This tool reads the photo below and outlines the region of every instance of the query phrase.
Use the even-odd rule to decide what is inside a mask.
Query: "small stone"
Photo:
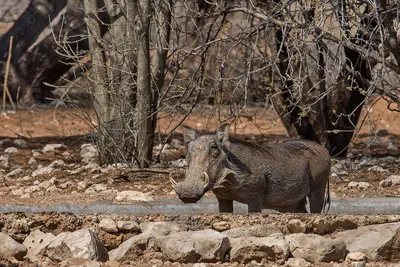
[[[30,193],[26,193],[22,195],[19,197],[23,199],[27,199],[31,198],[31,197]]]
[[[10,148],[6,148],[4,151],[5,154],[12,154],[18,152],[18,149],[15,147],[8,147]]]
[[[284,267],[285,266],[290,267],[307,267],[312,266],[311,263],[308,262],[302,258],[289,258],[285,263]]]
[[[115,199],[117,201],[152,201],[153,199],[152,197],[145,193],[136,191],[126,190],[128,191],[122,191],[117,193],[117,195]]]
[[[38,185],[35,185],[25,188],[24,192],[27,193],[31,193],[36,192],[41,190],[39,186]]]
[[[15,139],[13,142],[13,143],[15,146],[15,147],[23,149],[28,147],[26,141],[22,139]]]
[[[0,168],[5,168],[3,169],[9,168],[9,155],[1,155],[0,158]]]
[[[290,233],[305,233],[306,231],[306,224],[300,220],[296,219],[292,219],[288,221],[288,226],[287,226]]]
[[[77,188],[80,190],[86,189],[87,187],[87,183],[83,181],[77,183]]]
[[[51,185],[52,187],[52,183],[49,181],[44,181],[39,184],[38,185],[39,187],[43,189],[48,189]]]
[[[346,257],[346,261],[365,261],[367,260],[367,256],[364,253],[357,251],[353,252],[348,253]]]
[[[99,228],[106,232],[110,233],[114,233],[118,232],[118,228],[116,222],[110,219],[102,219],[99,224]]]
[[[313,232],[317,234],[322,234],[326,233],[330,231],[330,226],[329,222],[328,222],[323,218],[319,217],[315,219],[313,223]]]
[[[43,153],[54,152],[55,150],[56,149],[61,150],[65,150],[68,148],[65,145],[61,144],[49,144],[45,145],[45,146],[42,151]]]
[[[221,222],[217,222],[212,225],[212,227],[214,230],[221,231],[219,232],[225,231],[230,229],[230,224],[228,222],[224,221],[219,221]]]
[[[47,191],[45,192],[56,192],[60,190],[54,185],[53,185],[51,186],[45,190]]]
[[[99,192],[107,190],[108,187],[107,184],[94,184],[92,185],[87,189],[85,191],[86,194],[90,194],[92,193]]]
[[[171,165],[177,168],[183,168],[188,166],[188,163],[186,159],[180,159],[172,161],[171,160]]]
[[[10,172],[5,176],[9,177],[13,177],[18,175],[24,173],[23,169],[22,168],[18,168]]]
[[[13,190],[12,189],[11,194],[15,196],[20,196],[24,195],[24,188],[19,188],[17,189]]]
[[[10,145],[11,145],[12,142],[11,139],[8,138],[0,140],[0,147],[6,147]]]
[[[117,221],[117,226],[120,231],[126,231],[135,232],[139,232],[140,230],[139,224],[133,221]]]
[[[37,162],[37,160],[36,159],[32,157],[32,158],[29,159],[28,164],[31,165],[38,163]]]
[[[348,184],[348,188],[353,189],[366,189],[372,186],[370,183],[366,182],[355,182],[353,181]]]
[[[59,188],[64,189],[66,189],[72,187],[74,183],[71,181],[67,181],[59,185]]]

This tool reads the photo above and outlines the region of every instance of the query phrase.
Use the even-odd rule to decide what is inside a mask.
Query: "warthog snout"
[[[209,185],[209,178],[208,174],[204,172],[205,179],[205,183],[203,184],[195,183],[185,180],[181,182],[177,183],[170,175],[170,180],[173,186],[176,193],[181,201],[185,203],[195,203],[203,196],[206,191],[206,190]]]

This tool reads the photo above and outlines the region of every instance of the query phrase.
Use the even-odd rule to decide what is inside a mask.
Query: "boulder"
[[[278,229],[270,226],[264,225],[254,225],[254,226],[235,228],[233,228],[224,232],[224,234],[228,236],[230,238],[235,238],[251,236],[258,237],[266,237],[272,234],[283,233]]]
[[[171,261],[184,263],[195,262],[212,262],[223,261],[226,254],[230,248],[230,244],[227,236],[219,232],[209,229],[208,230],[181,232],[175,233],[162,237],[155,237],[154,247],[162,252],[165,258]]]
[[[338,240],[334,240],[330,239],[314,234],[309,234],[297,233],[285,236],[285,239],[289,242],[290,250],[291,254],[296,258],[302,258],[309,262],[313,263],[320,262],[325,262],[338,261],[343,258],[346,254],[346,246],[345,242]]]
[[[175,223],[169,222],[144,222],[140,224],[141,233],[145,233],[150,234],[153,236],[165,236],[174,233],[180,232],[185,230],[179,225]]]
[[[117,248],[109,252],[110,259],[118,261],[133,260],[142,255],[146,249],[147,249],[151,239],[151,235],[147,234],[141,234],[134,236],[125,241]],[[150,247],[152,246],[151,244]]]
[[[117,221],[116,223],[119,230],[122,231],[135,232],[139,232],[140,230],[139,224],[137,222],[131,221]]]
[[[109,259],[107,251],[97,236],[92,230],[88,229],[83,229],[73,232],[65,232],[58,235],[48,246],[45,253],[47,256],[53,260],[62,261],[68,258],[81,258],[89,260],[106,261]]]
[[[7,235],[2,233],[0,233],[0,238],[1,242],[0,249],[0,260],[6,260],[12,257],[16,258],[18,260],[22,260],[27,253],[27,248],[16,241]]]
[[[336,240],[345,242],[349,252],[353,252],[358,251],[364,253],[369,260],[377,261],[382,260],[388,261],[400,259],[400,223],[396,222],[397,223],[391,223],[376,225],[364,226],[354,230],[350,230],[342,232],[337,235]]]
[[[43,232],[39,230],[35,230],[28,235],[30,236],[27,236],[22,244],[28,249],[27,253],[27,257],[32,261],[35,261],[37,255],[42,255],[44,254],[46,250],[48,245],[55,239],[54,235],[50,233],[43,233]]]
[[[262,259],[266,259],[268,261],[277,262],[280,264],[284,262],[289,256],[289,246],[284,237],[280,232],[279,234],[272,234],[266,237],[253,237],[249,236],[245,237],[233,238],[230,239],[231,246],[230,257],[231,261],[245,264],[254,261],[261,262]]]

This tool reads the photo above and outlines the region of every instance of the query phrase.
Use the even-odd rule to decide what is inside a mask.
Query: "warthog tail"
[[[325,195],[323,208],[322,212],[325,214],[327,214],[330,208],[331,202],[329,186],[329,178],[327,181],[326,189],[326,193]]]

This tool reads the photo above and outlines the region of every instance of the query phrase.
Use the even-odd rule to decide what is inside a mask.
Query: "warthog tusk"
[[[205,178],[206,185],[205,183],[204,189],[206,189],[208,186],[210,181],[209,176],[206,172],[204,172]]]
[[[177,183],[172,177],[171,172],[169,175],[169,179],[171,183],[173,188],[175,187]]]

